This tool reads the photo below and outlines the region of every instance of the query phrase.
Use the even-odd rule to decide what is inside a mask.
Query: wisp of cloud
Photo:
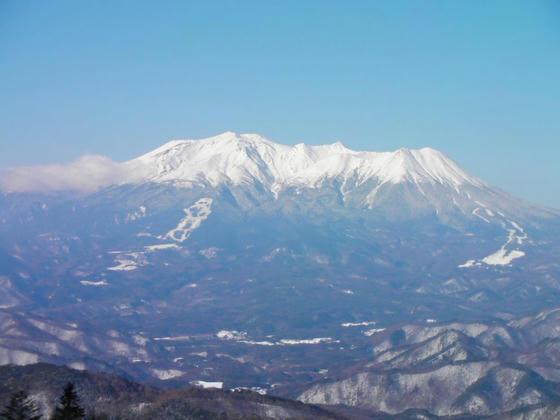
[[[125,171],[121,163],[116,162],[105,156],[99,155],[84,155],[75,161],[65,164],[53,164],[5,168],[0,170],[0,189],[6,192],[39,192],[69,190],[88,192],[94,191],[102,187],[120,183],[125,177]]]

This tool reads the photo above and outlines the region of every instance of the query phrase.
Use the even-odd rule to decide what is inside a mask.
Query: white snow
[[[281,145],[256,134],[239,134],[227,132],[214,137],[197,140],[174,140],[142,156],[122,164],[128,177],[120,182],[143,182],[172,183],[179,186],[190,187],[196,185],[216,186],[220,184],[241,185],[259,182],[276,196],[286,186],[318,187],[327,180],[338,177],[342,180],[345,190],[350,189],[348,179],[356,180],[354,186],[375,178],[379,184],[408,181],[416,183],[441,183],[455,188],[464,184],[485,185],[482,181],[469,175],[443,154],[431,148],[416,150],[402,149],[392,152],[370,152],[350,150],[339,142],[318,146],[299,144],[292,146]]]
[[[171,230],[164,235],[158,236],[159,239],[170,239],[179,242],[184,242],[190,236],[193,231],[199,227],[202,223],[211,213],[211,207],[213,200],[210,198],[201,198],[196,203],[189,207],[184,209],[185,217],[181,219],[177,227]]]
[[[37,328],[49,334],[78,348],[83,351],[88,351],[87,347],[85,346],[83,333],[79,330],[76,329],[64,328],[61,326],[50,324],[44,321],[38,320],[40,319],[28,318],[27,322]]]
[[[268,391],[267,389],[259,387],[244,387],[240,386],[242,387],[236,387],[231,389],[231,391],[238,391],[236,392],[248,390],[258,393],[262,395],[266,395]]]
[[[285,248],[276,248],[273,250],[267,255],[262,258],[261,261],[265,262],[269,262],[273,260],[275,257],[281,253],[284,253],[288,250]]]
[[[190,340],[190,336],[185,336],[187,335],[183,336],[163,337],[158,337],[154,338],[154,341],[186,341]]]
[[[371,336],[378,333],[382,332],[386,330],[386,328],[372,328],[374,329],[367,330],[362,333],[367,336]]]
[[[481,219],[487,223],[490,223],[490,221],[486,218],[478,213],[480,209],[478,206],[477,208],[472,211],[472,214],[476,216]]]
[[[212,259],[216,257],[217,255],[218,248],[214,247],[210,247],[210,248],[203,249],[199,251],[199,254],[203,256],[207,259]]]
[[[511,263],[514,259],[522,257],[526,254],[522,251],[518,250],[514,250],[509,252],[503,248],[494,253],[482,259],[482,261],[489,265],[507,265]]]
[[[292,345],[309,344],[332,343],[338,343],[339,341],[329,337],[320,337],[322,338],[302,339],[281,339],[278,344],[285,345]]]
[[[246,332],[234,330],[221,330],[216,334],[218,338],[226,340],[241,340],[246,338],[247,334]]]
[[[131,213],[128,213],[126,217],[125,218],[125,222],[128,222],[137,220],[145,217],[146,215],[146,207],[142,205],[137,210]]]
[[[366,326],[375,325],[376,323],[376,321],[365,321],[363,322],[350,322],[341,324],[342,327],[349,327]]]
[[[144,254],[141,252],[136,252],[122,253],[119,251],[113,251],[108,253],[118,254],[115,259],[115,263],[118,265],[106,268],[109,270],[114,271],[130,271],[136,269],[144,264]]]
[[[70,363],[68,366],[76,370],[85,370],[86,368],[85,363],[81,361],[77,361]]]
[[[527,238],[527,236],[521,227],[515,222],[508,220],[508,221],[513,227],[513,229],[509,229],[503,224],[504,228],[509,232],[508,238],[505,244],[496,252],[482,259],[483,262],[489,265],[505,265],[510,264],[513,260],[524,256],[526,253],[518,249],[508,251],[507,248],[512,243],[522,244],[523,240]]]
[[[465,263],[458,266],[460,268],[466,268],[474,266],[476,264],[476,260],[470,259],[472,260],[469,260]]]
[[[147,251],[153,251],[169,249],[182,249],[181,247],[176,244],[172,243],[168,243],[170,244],[149,245],[144,247]]]
[[[293,188],[296,193],[301,193],[304,188],[317,188],[334,179],[340,182],[343,198],[367,182],[371,183],[371,192],[365,204],[372,206],[380,186],[408,182],[416,184],[423,195],[425,191],[421,185],[443,185],[453,189],[458,195],[462,186],[488,187],[484,182],[470,175],[449,158],[438,151],[427,147],[417,150],[403,148],[390,152],[355,151],[347,148],[340,142],[314,146],[301,143],[293,146],[279,144],[257,134],[240,134],[226,132],[213,137],[196,140],[173,140],[152,151],[134,159],[121,163],[115,162],[103,156],[84,156],[77,161],[63,165],[47,165],[5,169],[0,177],[0,188],[5,191],[66,190],[77,190],[90,191],[109,185],[153,183],[168,184],[182,188],[203,187],[216,187],[220,185],[261,185],[277,199],[285,188]],[[146,206],[140,206],[125,216],[124,222],[134,221],[147,216]],[[168,234],[181,238],[189,233],[180,228]]]
[[[241,340],[238,342],[251,345],[268,346],[274,346],[278,344],[270,341],[261,341],[245,340]]]
[[[105,280],[95,281],[91,281],[83,280],[79,282],[82,283],[80,284],[87,286],[107,286],[108,284]]]
[[[519,249],[509,249],[513,244],[522,245],[524,240],[527,239],[527,235],[521,226],[517,223],[511,220],[507,219],[507,222],[510,223],[513,228],[508,228],[505,222],[501,222],[502,226],[508,233],[508,238],[501,248],[492,254],[485,257],[478,261],[472,259],[458,266],[460,268],[467,268],[480,265],[484,263],[488,265],[508,265],[515,259],[525,256],[525,252]],[[488,222],[490,222],[476,213],[477,208],[473,213],[474,214]]]
[[[223,382],[210,382],[199,380],[197,381],[192,382],[193,385],[201,387],[207,389],[222,389],[223,387]]]
[[[182,376],[185,372],[175,369],[160,369],[152,368],[151,370],[155,377],[156,376],[158,379],[163,380],[168,380],[177,377]]]
[[[132,338],[136,344],[140,345],[141,346],[145,346],[149,341],[149,339],[138,334],[136,334],[132,336]]]
[[[14,364],[15,365],[24,365],[38,363],[39,359],[38,355],[36,354],[21,350],[15,350],[7,348],[0,347],[0,365]]]
[[[270,341],[266,340],[262,341],[256,341],[247,339],[247,333],[243,331],[231,330],[221,330],[216,334],[218,338],[225,340],[233,340],[243,344],[265,346],[281,346],[292,345],[309,344],[332,343],[340,342],[329,337],[314,338],[308,339],[281,339],[277,341]]]
[[[131,260],[125,260],[118,260],[114,262],[119,263],[115,266],[110,267],[106,268],[109,270],[116,271],[129,271],[134,270],[138,268],[138,266],[135,261]]]

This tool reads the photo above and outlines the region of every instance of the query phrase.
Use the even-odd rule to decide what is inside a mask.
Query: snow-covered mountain
[[[282,194],[327,188],[334,190],[344,204],[384,212],[386,216],[395,215],[395,208],[406,209],[402,215],[414,216],[434,213],[448,215],[457,212],[484,220],[485,216],[496,212],[523,217],[536,212],[545,215],[546,211],[516,200],[469,174],[441,152],[430,148],[415,150],[402,148],[392,152],[352,151],[339,142],[327,145],[311,146],[301,143],[294,146],[281,145],[256,134],[226,133],[206,139],[172,141],[142,156],[122,164],[124,178],[119,182],[137,184],[150,182],[187,188],[256,187],[278,199]]]
[[[172,141],[136,159],[120,163],[97,157],[86,157],[69,165],[5,170],[0,178],[0,310],[0,353],[3,361],[44,360],[92,368],[117,369],[143,381],[174,384],[223,382],[225,387],[251,387],[271,391],[296,384],[301,394],[335,364],[337,371],[371,361],[371,346],[404,323],[474,322],[503,323],[556,305],[560,296],[560,213],[519,200],[472,176],[443,154],[430,148],[379,153],[348,150],[341,144],[283,146],[257,135],[226,133],[208,139]],[[491,350],[454,331],[417,348],[386,348],[384,369],[416,369],[420,354],[445,341],[445,358],[474,355],[473,366]],[[382,383],[368,373],[378,395],[383,395]],[[337,387],[321,389],[319,401]],[[456,412],[447,406],[441,413]]]
[[[294,146],[281,145],[256,134],[240,134],[228,132],[211,138],[196,140],[178,140],[172,141],[140,157],[124,163],[131,173],[133,182],[171,182],[184,186],[209,185],[216,187],[221,184],[238,185],[259,183],[274,192],[289,187],[316,188],[331,180],[341,181],[344,191],[350,191],[373,179],[377,184],[411,182],[418,184],[429,183],[446,185],[457,189],[464,185],[487,187],[482,181],[468,174],[440,152],[430,148],[418,150],[400,149],[394,152],[362,152],[350,150],[339,142],[328,145],[312,146],[301,143]]]
[[[457,214],[486,221],[495,214],[530,222],[534,216],[544,218],[558,216],[558,213],[516,199],[469,174],[448,157],[430,147],[414,150],[402,148],[392,152],[352,151],[339,142],[327,145],[312,146],[301,143],[294,146],[281,145],[256,134],[240,134],[226,132],[217,136],[198,140],[174,140],[144,155],[126,162],[116,163],[102,157],[88,156],[71,164],[6,169],[1,172],[0,187],[6,192],[65,190],[75,189],[88,191],[111,186],[157,184],[178,188],[219,191],[244,189],[250,192],[252,199],[239,204],[252,206],[287,195],[328,191],[346,207],[369,209],[388,218],[413,218],[434,214],[443,220],[452,218]]]

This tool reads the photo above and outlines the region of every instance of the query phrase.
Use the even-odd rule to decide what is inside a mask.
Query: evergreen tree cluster
[[[16,391],[11,397],[9,402],[0,414],[0,419],[11,420],[38,420],[42,417],[36,404],[28,395],[25,391]]]
[[[39,420],[43,418],[37,405],[33,399],[24,391],[16,391],[11,397],[9,402],[0,413],[0,420]],[[68,382],[64,388],[63,393],[60,397],[53,413],[49,420],[79,420],[85,418],[85,411],[79,404],[79,398],[72,382]]]

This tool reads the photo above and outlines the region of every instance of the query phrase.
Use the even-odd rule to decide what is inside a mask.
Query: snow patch
[[[281,339],[278,344],[285,345],[292,345],[309,344],[332,343],[338,343],[339,341],[329,337],[320,337],[322,338],[302,339]]]
[[[194,204],[188,208],[184,209],[185,217],[181,219],[177,227],[171,230],[164,235],[157,237],[160,239],[170,239],[181,243],[188,239],[193,231],[199,227],[202,223],[211,213],[211,207],[213,200],[210,198],[201,198]]]
[[[203,256],[207,259],[212,259],[216,257],[217,255],[218,248],[214,247],[210,247],[210,248],[203,249],[199,251],[199,254]]]
[[[85,370],[86,368],[85,363],[80,361],[76,361],[69,364],[69,367],[76,370]]]
[[[128,213],[125,218],[125,222],[129,222],[137,220],[145,217],[146,215],[146,207],[142,205],[137,210],[131,213]]]
[[[185,372],[175,369],[160,369],[152,368],[151,370],[154,376],[161,380],[167,380],[172,379],[176,377],[182,376]]]
[[[247,334],[246,332],[234,330],[228,331],[230,330],[221,330],[216,334],[218,338],[226,340],[241,340],[246,338]]]
[[[210,382],[199,380],[198,381],[194,381],[190,383],[194,385],[201,387],[205,389],[222,389],[223,387],[223,382]]]
[[[176,244],[172,243],[168,243],[170,244],[149,245],[144,247],[146,250],[151,252],[153,251],[169,249],[182,249],[181,247]]]
[[[374,328],[369,330],[363,331],[363,334],[366,336],[372,336],[375,334],[382,332],[386,330],[386,328]]]
[[[276,248],[273,250],[267,255],[262,258],[261,261],[266,262],[270,262],[277,256],[282,253],[284,253],[288,250],[285,248]]]
[[[503,248],[494,253],[482,259],[482,261],[489,265],[507,265],[511,263],[515,259],[525,256],[525,252],[518,250],[514,250],[509,252]]]
[[[20,350],[16,350],[0,347],[0,365],[12,364],[21,366],[29,364],[33,364],[38,362],[39,358],[37,354],[32,353]]]
[[[80,283],[85,286],[107,286],[109,283],[106,282],[106,280],[94,281],[81,280]]]
[[[473,259],[469,260],[465,263],[457,266],[460,268],[466,268],[471,267],[475,265],[476,265],[476,260],[471,260]]]
[[[216,334],[218,338],[225,340],[231,340],[250,345],[269,346],[279,346],[294,345],[309,344],[332,343],[340,342],[329,337],[314,338],[308,339],[281,339],[277,341],[270,341],[266,340],[262,341],[256,341],[247,339],[247,333],[243,331],[231,330],[221,330]]]
[[[156,341],[186,341],[190,340],[190,336],[174,336],[172,337],[157,337],[152,340]]]
[[[261,341],[245,340],[241,340],[238,342],[251,345],[268,346],[274,346],[278,344],[270,341]]]
[[[507,265],[511,264],[513,260],[520,258],[526,255],[525,252],[519,249],[507,249],[513,245],[513,244],[522,245],[524,240],[527,239],[527,235],[521,226],[512,220],[507,219],[507,222],[514,228],[508,228],[505,222],[502,222],[502,226],[508,233],[508,238],[501,248],[492,254],[485,257],[478,261],[470,259],[465,263],[458,266],[460,268],[467,268],[480,265],[484,263],[488,265]]]
[[[133,341],[138,345],[143,346],[145,346],[149,341],[149,339],[138,334],[132,336]]]
[[[341,324],[342,327],[349,327],[366,326],[375,325],[376,323],[376,321],[365,321],[363,322],[350,322]]]
[[[478,213],[480,209],[478,206],[477,208],[472,211],[472,214],[476,216],[481,219],[487,223],[490,223],[490,221],[486,218]]]
[[[141,252],[120,253],[119,251],[113,251],[117,256],[114,261],[117,265],[107,268],[108,270],[115,271],[130,271],[135,270],[145,264],[144,254]]]

